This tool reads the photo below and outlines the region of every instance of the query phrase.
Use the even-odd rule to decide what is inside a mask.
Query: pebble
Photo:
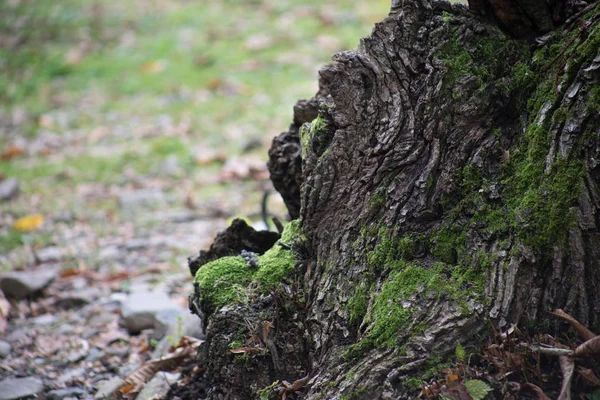
[[[76,367],[78,368],[69,369],[65,371],[62,375],[58,377],[57,381],[63,384],[67,384],[72,381],[78,379],[82,378],[81,379],[85,377],[87,370],[83,367]]]
[[[157,203],[164,201],[164,193],[159,190],[147,189],[144,189],[131,192],[127,192],[119,194],[119,204],[121,208],[129,210],[133,210],[139,207],[146,207],[154,205]]]
[[[161,399],[165,398],[168,393],[173,385],[177,382],[180,377],[179,373],[158,372],[146,385],[142,391],[137,395],[136,400],[140,400]]]
[[[104,400],[110,398],[110,396],[123,386],[124,386],[125,382],[124,380],[118,377],[114,377],[108,380],[103,381],[98,384],[98,390],[94,396],[94,400]]]
[[[154,292],[146,291],[132,293],[127,299],[122,308],[123,324],[130,334],[136,334],[145,329],[159,328],[163,328],[163,323],[157,318],[157,314],[161,312],[165,314],[178,312],[183,309],[175,303],[166,293],[156,291]]]
[[[181,339],[182,336],[188,336],[203,340],[205,337],[202,327],[201,320],[198,316],[192,314],[188,311],[185,311],[182,316],[169,326],[165,334],[158,344],[152,355],[154,359],[167,355],[169,351],[169,347],[174,343],[178,343]]]
[[[86,361],[91,362],[93,362],[101,359],[105,357],[105,352],[102,350],[96,347],[92,347],[89,352],[86,358]]]
[[[0,381],[0,400],[16,400],[36,396],[43,391],[43,382],[39,379],[34,377],[16,378],[11,377]]]
[[[69,397],[82,397],[87,393],[84,389],[76,387],[69,387],[67,388],[52,390],[47,393],[46,398],[50,400],[62,400]]]
[[[47,313],[37,317],[31,319],[31,322],[38,326],[42,326],[51,325],[59,321],[58,317],[52,314]]]
[[[160,166],[160,175],[170,177],[178,177],[183,175],[183,170],[180,165],[177,156],[171,153]]]
[[[63,259],[63,250],[56,246],[51,246],[38,250],[36,253],[36,257],[38,262],[42,263],[55,262],[59,261]]]
[[[17,196],[19,192],[19,185],[17,179],[13,178],[10,178],[0,181],[0,201],[4,201],[9,200]]]
[[[121,257],[121,253],[118,246],[108,246],[100,249],[98,253],[98,258],[104,261],[110,261],[119,259]]]
[[[11,344],[5,341],[1,340],[0,341],[0,358],[5,358],[9,355],[11,354],[12,348]]]
[[[55,268],[46,268],[34,271],[16,271],[3,274],[0,278],[0,290],[2,290],[6,296],[18,299],[25,298],[47,287],[58,275],[59,271]]]

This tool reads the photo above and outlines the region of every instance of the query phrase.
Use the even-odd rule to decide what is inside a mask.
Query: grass
[[[258,137],[267,139],[286,127],[291,119],[292,106],[297,99],[311,97],[316,90],[316,66],[326,63],[335,51],[356,48],[360,37],[369,34],[372,24],[387,14],[388,1],[358,3],[348,0],[338,0],[326,4],[313,0],[300,4],[290,1],[246,1],[190,2],[174,0],[103,2],[88,0],[66,0],[59,2],[35,2],[14,0],[0,3],[0,32],[10,39],[0,47],[0,116],[26,115],[16,128],[0,122],[0,150],[17,137],[34,138],[46,130],[58,135],[78,129],[85,137],[97,129],[108,129],[108,146],[125,145],[129,151],[117,153],[108,158],[63,153],[64,158],[0,160],[0,173],[20,178],[27,189],[35,191],[35,179],[58,174],[65,165],[84,166],[86,171],[78,174],[78,180],[112,181],[122,173],[124,166],[132,165],[139,173],[147,173],[150,165],[173,153],[185,164],[191,159],[192,144],[221,149],[230,155],[240,152],[240,139]],[[174,127],[183,121],[189,125],[185,131],[173,134]],[[67,115],[66,123],[58,124],[61,113]],[[160,119],[172,121],[170,125],[161,127]],[[115,130],[127,132],[127,137],[121,139]],[[155,141],[152,136],[176,136]],[[260,154],[266,159],[263,146]]]

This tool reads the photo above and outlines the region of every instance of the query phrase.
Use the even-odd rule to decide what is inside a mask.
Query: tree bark
[[[273,294],[242,304],[223,307],[205,320],[208,335],[199,359],[215,385],[211,398],[258,398],[257,390],[284,379],[290,382],[309,375],[303,399],[364,398],[391,399],[410,398],[419,394],[413,379],[423,380],[458,344],[477,346],[493,324],[498,330],[515,323],[537,332],[556,334],[566,327],[550,318],[545,311],[562,308],[594,331],[600,331],[600,161],[600,9],[599,4],[538,41],[536,49],[512,38],[462,6],[424,0],[394,1],[389,17],[376,25],[370,37],[363,39],[357,51],[338,53],[320,72],[320,90],[313,100],[298,103],[291,129],[273,140],[269,165],[275,188],[280,191],[293,218],[300,218],[306,239],[299,250],[296,267]],[[227,346],[236,329],[248,337],[266,321],[272,322],[271,345],[263,355],[247,358],[254,371],[251,375],[234,362]]]

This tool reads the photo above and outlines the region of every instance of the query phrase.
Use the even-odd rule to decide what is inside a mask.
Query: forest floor
[[[237,215],[262,228],[260,209],[264,193],[271,190],[265,163],[270,140],[290,123],[294,101],[312,96],[317,88],[317,70],[337,51],[356,48],[359,37],[369,34],[372,24],[385,16],[390,2],[341,0],[296,2],[287,0],[240,1],[128,0],[119,1],[65,0],[60,2],[11,0],[0,2],[0,240],[0,286],[6,294],[0,297],[0,400],[37,395],[43,398],[102,398],[145,361],[158,357],[183,334],[201,337],[201,332],[188,325],[187,298],[192,288],[186,258],[209,246],[213,236]],[[269,212],[285,220],[285,207],[274,193],[268,200]],[[190,376],[183,374],[174,385],[184,384]],[[146,314],[152,315],[151,322],[142,322]]]

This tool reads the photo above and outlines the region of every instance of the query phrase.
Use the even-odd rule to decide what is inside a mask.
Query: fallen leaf
[[[231,353],[236,354],[243,354],[260,353],[265,351],[265,349],[261,347],[241,347],[243,348],[231,349],[230,351]]]
[[[119,389],[119,393],[120,391],[123,395],[124,394],[131,392],[134,389],[136,385],[134,384],[130,384],[125,386],[124,386]]]
[[[154,74],[162,72],[165,68],[166,64],[164,60],[155,60],[153,61],[147,62],[143,64],[140,68],[140,71],[145,74]]]
[[[584,379],[588,384],[595,386],[600,387],[600,380],[595,374],[592,369],[581,367],[578,370],[578,372]]]
[[[600,335],[588,340],[577,347],[574,352],[575,356],[579,357],[590,356],[596,356],[600,355]]]
[[[465,380],[464,384],[470,396],[475,400],[483,400],[487,396],[488,392],[492,391],[492,388],[484,382],[480,380]]]
[[[22,147],[14,145],[9,145],[3,152],[0,156],[0,159],[5,160],[9,160],[13,158],[21,155],[24,153],[24,149]]]
[[[525,383],[520,385],[520,387],[519,391],[528,390],[529,390],[533,391],[536,395],[538,400],[551,400],[543,391],[540,387],[534,384],[530,383]]]
[[[582,338],[587,341],[595,337],[596,335],[583,325],[574,318],[565,312],[561,309],[557,309],[552,312],[549,312],[553,315],[564,319],[569,322]]]
[[[147,383],[158,371],[168,371],[173,370],[183,363],[187,359],[195,356],[197,349],[202,342],[203,341],[186,336],[183,336],[178,345],[173,352],[156,360],[150,360],[127,376],[124,383],[138,385]]]
[[[20,218],[14,222],[13,227],[15,230],[23,232],[30,231],[34,230],[40,227],[44,221],[44,216],[40,214],[33,214]]]
[[[561,369],[563,376],[561,391],[557,400],[571,400],[571,383],[574,371],[575,364],[573,358],[569,356],[560,356],[559,359]]]

